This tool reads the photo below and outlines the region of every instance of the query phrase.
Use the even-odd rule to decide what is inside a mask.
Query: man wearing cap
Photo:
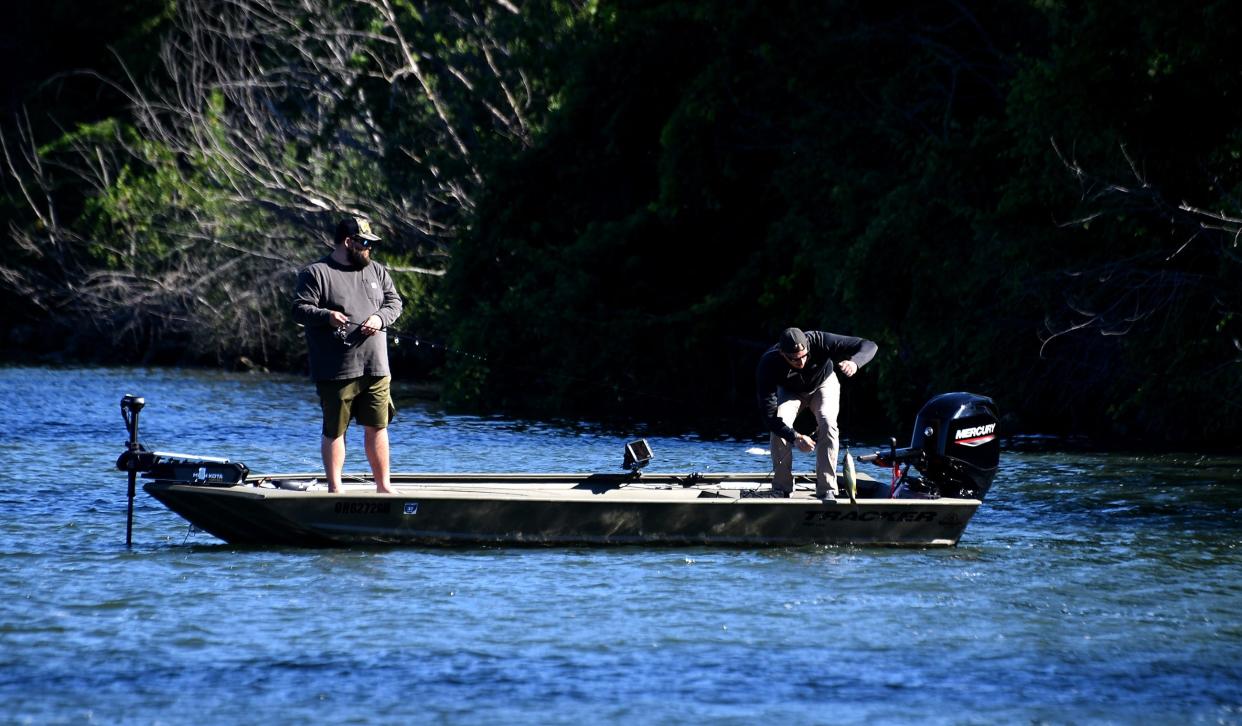
[[[839,439],[838,420],[840,389],[837,373],[850,377],[874,357],[878,346],[870,340],[818,331],[803,331],[797,328],[787,328],[781,335],[779,342],[761,355],[756,372],[756,385],[760,408],[767,428],[771,431],[770,450],[774,474],[772,490],[757,494],[761,496],[788,497],[793,490],[792,451],[794,445],[803,452],[816,451],[816,497],[833,498],[837,495],[836,466]],[[803,408],[809,408],[815,416],[818,426],[815,439],[797,432],[793,428],[796,417]]]
[[[364,426],[364,446],[379,493],[394,493],[390,486],[388,425],[395,413],[390,393],[390,376],[385,329],[399,317],[403,304],[386,269],[371,259],[373,245],[380,241],[365,218],[350,216],[341,220],[336,229],[334,251],[300,271],[294,295],[293,319],[304,327],[309,354],[310,372],[320,398],[323,415],[321,450],[329,491],[340,492],[345,456],[345,434],[352,417]]]

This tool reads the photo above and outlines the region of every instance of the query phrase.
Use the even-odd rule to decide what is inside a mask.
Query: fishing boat
[[[771,492],[771,473],[655,473],[645,470],[655,454],[644,439],[626,444],[620,471],[597,473],[394,473],[390,479],[396,494],[378,494],[370,475],[350,475],[341,492],[328,492],[322,473],[256,474],[246,464],[225,458],[146,450],[136,437],[143,399],[129,394],[120,402],[130,439],[116,466],[129,474],[129,518],[126,541],[131,541],[136,478],[144,478],[144,491],[195,527],[233,545],[329,547],[364,545],[666,545],[791,546],[812,544],[935,547],[955,546],[990,488],[999,464],[998,417],[992,399],[969,393],[949,393],[932,398],[919,412],[910,446],[898,449],[894,438],[887,450],[858,457],[887,474],[878,478],[856,471],[848,449],[840,476],[843,491],[838,499],[815,497],[813,473],[798,474],[790,497],[762,496]]]

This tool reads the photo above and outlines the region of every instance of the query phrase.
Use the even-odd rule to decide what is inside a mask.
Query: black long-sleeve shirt
[[[777,416],[778,388],[790,393],[808,393],[820,386],[842,361],[851,360],[860,368],[872,359],[879,347],[872,341],[856,337],[838,335],[820,331],[805,331],[808,343],[808,355],[804,368],[794,369],[782,355],[775,344],[761,356],[756,371],[756,388],[760,410],[767,428],[787,441],[795,437],[795,431]]]

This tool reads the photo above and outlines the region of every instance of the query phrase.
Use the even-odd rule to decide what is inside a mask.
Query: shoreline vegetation
[[[3,30],[0,59],[10,71],[0,137],[0,358],[17,361],[195,366],[297,372],[305,365],[302,339],[287,310],[297,269],[323,255],[333,225],[343,213],[366,215],[384,238],[375,257],[391,269],[408,311],[395,327],[410,335],[391,351],[397,379],[457,410],[600,420],[717,422],[756,432],[754,361],[787,325],[862,336],[878,342],[880,354],[846,389],[842,415],[855,430],[905,438],[916,411],[935,393],[966,390],[995,398],[1008,431],[1162,450],[1236,450],[1242,421],[1242,113],[1242,74],[1220,72],[1242,66],[1242,4],[1218,0],[1186,6],[1151,0],[1081,2],[726,4],[706,1],[427,3],[135,0],[121,8],[32,3]]]
[[[690,417],[659,419],[637,415],[586,415],[574,417],[543,410],[515,411],[489,411],[473,410],[466,413],[554,425],[569,430],[578,430],[585,426],[594,432],[603,431],[623,439],[658,437],[696,437],[706,441],[733,441],[766,447],[767,434],[761,431],[757,418],[721,421]],[[1010,431],[1002,428],[1002,451],[1038,454],[1129,455],[1140,457],[1164,457],[1171,456],[1208,457],[1207,466],[1219,465],[1213,458],[1238,456],[1237,447],[1202,445],[1192,448],[1177,445],[1118,439],[1097,439],[1082,433],[1048,433],[1033,431]],[[307,372],[278,371],[240,366],[232,368],[186,364],[151,365],[107,363],[88,360],[69,360],[59,355],[46,356],[39,360],[0,354],[0,368],[33,368],[42,370],[98,368],[103,369],[147,368],[170,370],[185,370],[302,380]],[[885,448],[888,437],[896,437],[898,447],[908,446],[911,433],[909,427],[917,411],[912,411],[904,420],[886,428],[858,430],[849,418],[841,419],[846,442],[857,454]],[[445,404],[442,382],[435,380],[408,380],[398,376],[394,381],[394,399],[399,410],[408,405],[433,405],[455,415],[464,412]],[[308,381],[306,390],[314,391]]]

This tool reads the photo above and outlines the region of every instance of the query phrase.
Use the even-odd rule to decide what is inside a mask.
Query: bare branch
[[[1215,256],[1235,263],[1242,262],[1235,251],[1242,232],[1242,216],[1224,211],[1211,211],[1188,203],[1170,204],[1146,178],[1137,159],[1122,145],[1121,153],[1138,185],[1121,184],[1089,174],[1051,141],[1054,152],[1082,187],[1082,202],[1089,210],[1061,227],[1084,226],[1103,217],[1123,214],[1137,218],[1148,217],[1168,225],[1173,238],[1163,251],[1156,245],[1147,253],[1100,262],[1091,267],[1066,273],[1076,283],[1067,291],[1065,307],[1073,314],[1066,320],[1045,319],[1041,355],[1052,340],[1078,331],[1093,330],[1104,336],[1124,336],[1134,331],[1137,323],[1151,324],[1156,318],[1210,313],[1224,322],[1237,316],[1240,303],[1236,283],[1210,274],[1213,268],[1196,261]],[[1190,299],[1207,300],[1211,310],[1183,310]]]
[[[161,76],[156,83],[137,78],[123,66],[120,80],[80,71],[127,99],[131,124],[102,125],[89,132],[68,132],[49,150],[35,142],[28,119],[10,137],[0,135],[3,172],[15,181],[27,222],[11,224],[12,248],[40,265],[0,267],[0,277],[40,307],[64,309],[60,319],[83,319],[107,334],[138,342],[177,333],[206,350],[270,350],[268,337],[294,334],[280,314],[297,268],[319,253],[332,223],[342,212],[369,216],[400,256],[395,272],[442,277],[454,241],[469,222],[484,181],[475,161],[486,147],[493,153],[529,146],[533,133],[529,109],[540,106],[524,71],[510,62],[516,2],[473,3],[470,11],[424,0],[409,4],[383,0],[184,0],[178,3],[172,29],[160,48]],[[89,231],[58,219],[58,196],[66,186],[94,200],[107,213]]]

